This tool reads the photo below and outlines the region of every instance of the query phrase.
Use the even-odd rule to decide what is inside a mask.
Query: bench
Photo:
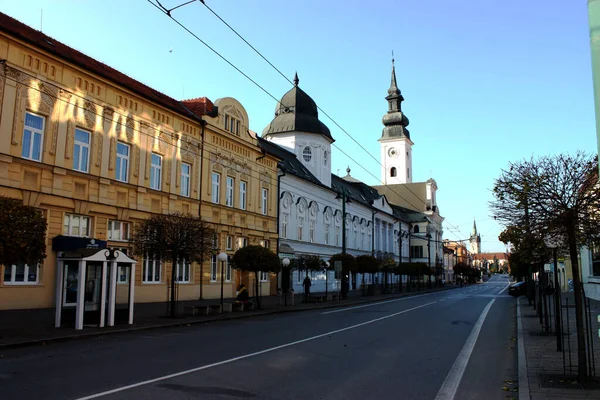
[[[326,301],[326,297],[323,295],[309,295],[308,302],[311,303],[320,303]]]
[[[329,296],[329,300],[334,301],[339,301],[339,294],[335,293],[337,294],[330,294]]]
[[[249,302],[245,303],[240,303],[243,307],[243,311],[249,311],[254,309],[254,303],[252,302]]]
[[[187,306],[184,306],[184,314],[187,315],[195,316],[200,315],[206,315],[207,313],[207,306],[198,306],[191,305]]]
[[[239,312],[243,311],[244,307],[244,304],[240,302],[235,302],[233,303],[224,303],[223,306],[223,312]]]
[[[220,304],[213,304],[211,305],[207,305],[206,308],[206,315],[217,314],[221,314],[223,310],[222,309]]]

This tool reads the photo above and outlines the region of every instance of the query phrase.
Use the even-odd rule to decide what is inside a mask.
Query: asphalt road
[[[484,399],[488,400],[517,398],[516,393],[506,391],[507,382],[516,380],[515,311],[516,302],[505,290],[508,284],[507,276],[494,276],[489,282],[451,290],[353,307],[284,314],[176,328],[113,335],[92,339],[5,351],[0,356],[0,399],[232,399]]]

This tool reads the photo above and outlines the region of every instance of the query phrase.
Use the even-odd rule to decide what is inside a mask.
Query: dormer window
[[[241,122],[237,119],[228,115],[225,115],[224,122],[224,129],[230,132],[239,136]]]
[[[303,150],[303,158],[305,162],[310,162],[312,158],[312,151],[310,147],[308,146],[306,146]]]

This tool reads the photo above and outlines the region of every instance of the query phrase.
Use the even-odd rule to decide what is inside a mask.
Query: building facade
[[[82,248],[114,248],[131,255],[130,240],[135,224],[153,214],[184,213],[201,216],[217,230],[215,249],[227,250],[230,236],[236,246],[261,243],[273,249],[277,238],[276,188],[277,160],[264,154],[248,133],[248,118],[242,106],[235,99],[225,98],[213,103],[206,98],[181,102],[164,95],[93,59],[5,15],[0,13],[0,193],[41,210],[47,221],[47,257],[41,266],[2,266],[0,277],[0,309],[45,308],[61,304],[68,309],[79,287],[78,260],[60,261],[65,252]],[[172,266],[147,255],[137,260],[138,265],[133,276],[127,266],[118,267],[116,303],[125,303],[130,295],[129,282],[134,280],[136,302],[166,301]],[[182,260],[175,266],[179,300],[216,297],[220,286],[219,266],[210,258],[202,265]],[[86,273],[86,311],[97,308],[101,294],[98,268],[89,264]],[[235,295],[236,284],[249,278],[225,268],[226,295]],[[246,179],[246,207],[229,206],[229,177],[234,179],[234,200],[241,204],[241,182]],[[264,291],[270,292],[273,276],[265,274]],[[216,173],[223,174],[217,188],[210,179]],[[215,197],[214,188],[223,195]]]

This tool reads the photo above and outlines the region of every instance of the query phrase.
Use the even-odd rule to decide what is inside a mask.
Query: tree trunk
[[[170,309],[170,315],[173,319],[176,315],[177,307],[176,303],[175,290],[176,268],[177,268],[177,259],[175,256],[173,261],[172,259],[171,265],[172,263],[171,284]]]
[[[255,271],[255,296],[257,307],[257,309],[261,309],[260,305],[259,286],[259,272],[257,271]]]
[[[575,226],[571,219],[567,224],[567,228],[569,251],[571,260],[575,301],[576,323],[576,328],[578,351],[578,377],[580,382],[587,380],[587,359],[584,326],[584,310],[582,284],[578,262],[578,254],[575,233]]]

